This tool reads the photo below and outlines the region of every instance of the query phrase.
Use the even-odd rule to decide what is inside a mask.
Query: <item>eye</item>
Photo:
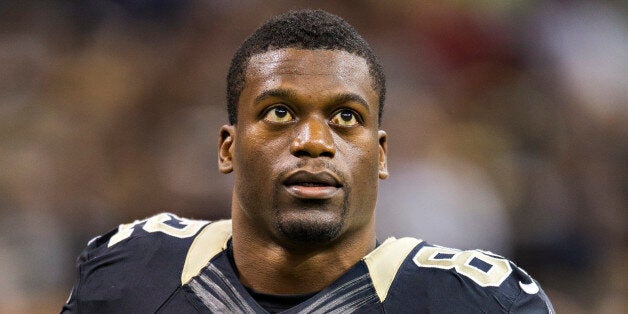
[[[352,111],[347,109],[343,109],[335,114],[331,119],[330,122],[333,124],[347,127],[356,125],[359,123],[357,115]]]
[[[279,123],[285,123],[294,120],[293,116],[288,109],[284,106],[276,106],[267,111],[264,116],[263,119],[270,122]]]

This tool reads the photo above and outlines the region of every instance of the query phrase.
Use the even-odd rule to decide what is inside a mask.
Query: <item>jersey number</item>
[[[509,262],[502,258],[493,256],[477,250],[462,251],[443,247],[422,247],[413,258],[414,263],[420,267],[447,269],[455,269],[458,273],[467,277],[483,287],[491,286],[498,287],[510,274],[512,270]]]
[[[162,213],[144,220],[137,220],[132,223],[120,225],[117,232],[110,239],[107,246],[110,247],[125,239],[129,238],[137,225],[144,223],[142,229],[150,233],[157,232],[161,232],[174,237],[181,238],[185,238],[190,237],[197,233],[202,227],[208,223],[207,221],[193,220],[178,217],[174,215],[165,213]],[[183,226],[183,227],[178,228],[165,223],[167,221],[171,221]]]

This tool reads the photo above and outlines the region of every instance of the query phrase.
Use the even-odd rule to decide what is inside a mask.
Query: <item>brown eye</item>
[[[359,122],[354,112],[350,110],[345,109],[336,113],[330,120],[333,124],[341,126],[353,126],[358,124]]]
[[[277,123],[283,123],[292,121],[294,118],[293,116],[286,107],[282,106],[278,106],[271,109],[265,114],[264,119],[264,120]]]

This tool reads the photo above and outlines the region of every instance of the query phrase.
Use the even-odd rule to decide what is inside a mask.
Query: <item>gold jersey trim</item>
[[[376,292],[381,302],[385,300],[395,276],[403,262],[408,255],[422,240],[411,238],[403,238],[399,239],[389,238],[376,249],[363,258],[368,268]]]
[[[182,285],[187,283],[203,269],[209,262],[213,258],[218,254],[227,248],[227,244],[232,235],[232,220],[221,220],[207,225],[195,238],[188,251],[185,261],[181,277],[181,281]]]

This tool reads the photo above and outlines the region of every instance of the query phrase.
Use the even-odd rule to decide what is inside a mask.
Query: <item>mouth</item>
[[[288,177],[282,182],[288,193],[296,198],[303,199],[317,199],[322,200],[331,198],[335,195],[343,188],[339,178],[334,173],[326,171],[316,172],[312,172],[304,170],[298,170],[286,176]]]

